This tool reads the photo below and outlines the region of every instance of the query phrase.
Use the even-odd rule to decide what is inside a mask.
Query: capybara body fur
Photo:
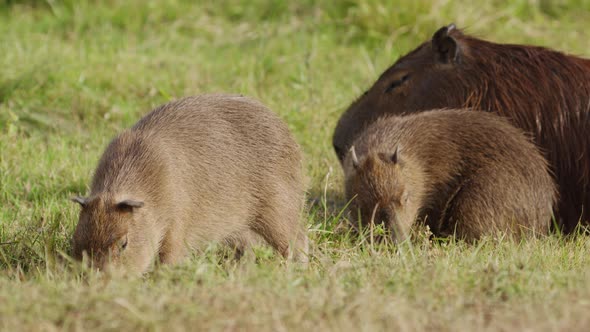
[[[346,196],[351,202],[352,216],[360,215],[362,224],[382,223],[390,230],[395,240],[402,240],[407,237],[413,224],[417,221],[423,220],[437,236],[453,235],[471,241],[487,235],[505,234],[513,238],[519,238],[527,234],[546,234],[552,219],[552,210],[556,197],[556,189],[546,161],[522,131],[514,127],[501,117],[488,113],[469,110],[433,110],[405,116],[385,116],[377,120],[358,136],[343,163],[346,179],[345,186]]]
[[[292,256],[297,260],[306,260],[307,238],[304,226],[299,222],[304,192],[300,150],[284,123],[261,103],[245,97],[230,95],[216,94],[185,98],[158,107],[112,141],[104,153],[95,172],[89,197],[76,199],[82,206],[79,222],[73,235],[73,254],[80,260],[85,252],[92,257],[92,263],[99,268],[118,267],[127,272],[142,273],[149,269],[153,260],[158,259],[163,263],[175,263],[187,256],[188,252],[211,242],[230,243],[238,247],[245,245],[254,237],[261,237],[284,256]]]
[[[341,161],[355,138],[368,125],[384,114],[408,114],[427,110],[445,108],[470,108],[497,113],[508,118],[513,125],[529,133],[548,161],[559,189],[560,200],[555,212],[559,226],[566,233],[572,232],[580,221],[587,225],[590,217],[590,100],[590,60],[568,55],[542,47],[494,43],[468,36],[451,25],[437,30],[432,39],[401,58],[383,73],[368,91],[354,102],[340,118],[333,137],[333,145]]]

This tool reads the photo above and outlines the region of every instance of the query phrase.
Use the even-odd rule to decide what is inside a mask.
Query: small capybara
[[[497,113],[509,119],[512,124],[530,134],[547,159],[559,189],[560,200],[555,211],[558,224],[564,233],[572,232],[581,220],[587,226],[590,215],[590,60],[568,55],[541,47],[493,43],[466,35],[451,25],[438,30],[431,39],[400,59],[383,73],[368,91],[357,99],[342,115],[334,132],[333,145],[341,162],[354,139],[366,126],[384,114],[408,114],[427,110],[445,108],[470,108]]]
[[[383,223],[397,241],[405,239],[416,220],[424,220],[436,236],[454,235],[469,241],[477,240],[484,235],[506,234],[515,239],[527,234],[546,234],[552,219],[552,208],[556,200],[556,188],[545,159],[524,133],[499,116],[492,114],[463,109],[448,110],[434,110],[403,116],[388,115],[378,119],[358,136],[345,158],[344,163],[346,197],[350,200],[352,215],[360,215],[362,224]]]
[[[74,198],[82,207],[78,224],[73,235],[73,256],[80,260],[86,252],[94,266],[100,269],[112,268],[133,274],[145,273],[157,258],[163,263],[175,263],[187,256],[189,251],[211,242],[229,243],[238,246],[257,236],[262,238],[282,255],[301,261],[306,261],[307,239],[305,228],[299,219],[304,197],[304,188],[300,150],[285,124],[274,114],[258,101],[235,95],[212,94],[182,99],[158,107],[112,141],[104,153],[95,172],[89,196]]]

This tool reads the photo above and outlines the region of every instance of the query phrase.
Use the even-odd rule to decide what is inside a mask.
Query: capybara
[[[555,213],[562,231],[569,234],[581,220],[587,226],[590,215],[590,60],[568,55],[542,47],[493,43],[466,35],[452,25],[439,29],[430,40],[401,58],[381,75],[369,90],[355,101],[343,114],[338,123],[333,138],[333,145],[341,161],[357,135],[369,124],[384,114],[407,114],[426,110],[444,108],[471,108],[497,113],[509,119],[512,124],[530,134],[547,159],[559,189],[560,200]]]
[[[100,160],[93,179],[89,196],[74,198],[82,207],[78,224],[73,235],[73,256],[81,260],[84,251],[91,257],[91,262],[99,269],[113,268],[134,274],[140,274],[148,270],[157,258],[163,263],[177,263],[191,250],[212,242],[229,243],[239,246],[240,242],[248,243],[253,235],[261,237],[281,254],[302,261],[306,261],[307,239],[305,228],[299,219],[304,197],[304,186],[300,150],[285,124],[274,114],[258,101],[235,95],[213,94],[186,98],[160,106],[148,114],[130,129],[124,131],[110,143]]]
[[[345,158],[344,163],[346,196],[351,201],[351,214],[360,216],[362,224],[383,223],[398,241],[406,238],[413,224],[423,219],[435,235],[443,236],[452,234],[469,241],[477,240],[484,235],[502,234],[517,239],[525,235],[546,234],[552,221],[552,208],[556,200],[556,186],[549,172],[547,162],[532,142],[521,131],[499,116],[489,113],[463,109],[456,110],[449,109],[427,111],[404,116],[388,115],[376,120],[358,136]]]

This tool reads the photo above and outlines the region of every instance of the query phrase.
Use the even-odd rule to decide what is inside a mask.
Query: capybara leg
[[[491,207],[488,202],[481,195],[481,184],[475,179],[463,183],[447,206],[443,223],[441,226],[441,231],[448,236],[453,234],[457,237],[469,241],[473,241],[478,239],[483,235],[492,231],[494,220],[485,217]]]
[[[521,228],[518,223],[518,219],[524,217],[521,215],[517,216],[512,214],[518,202],[512,202],[510,198],[496,189],[500,188],[502,184],[496,183],[488,177],[484,176],[480,176],[470,181],[466,182],[449,205],[446,215],[450,232],[454,231],[457,237],[470,241],[475,241],[486,235],[494,236],[499,235],[507,235],[510,237],[518,237],[521,231]]]
[[[300,218],[303,201],[302,193],[295,189],[297,186],[290,183],[285,184],[275,183],[272,186],[267,188],[267,196],[265,196],[256,218],[250,228],[264,238],[268,244],[275,248],[282,255],[288,259],[292,259],[299,262],[307,262],[308,258],[308,241],[306,229],[301,222]]]
[[[297,236],[294,241],[291,242],[289,248],[288,258],[293,260],[297,262],[306,263],[308,262],[309,250],[309,242],[307,234],[305,227],[299,227],[299,229],[295,229]]]
[[[282,255],[286,258],[296,260],[294,261],[307,262],[308,241],[307,236],[301,228],[285,227],[286,225],[274,222],[264,222],[262,227],[256,227],[254,230],[264,238],[266,242],[278,251]]]
[[[278,251],[282,255],[286,258],[291,258],[302,263],[307,261],[308,247],[308,240],[306,232],[299,221],[299,215],[298,211],[294,212],[290,215],[286,213],[276,213],[276,211],[271,211],[275,213],[268,213],[260,216],[252,226],[252,230],[264,238],[266,242]]]
[[[235,255],[233,256],[237,260],[241,260],[245,258],[247,260],[256,259],[252,251],[252,247],[258,245],[265,244],[266,241],[261,236],[254,232],[250,230],[245,230],[233,234],[228,237],[225,241],[229,248],[234,250]]]
[[[187,251],[186,246],[184,242],[184,238],[179,231],[168,231],[164,237],[161,243],[159,253],[159,257],[160,263],[165,264],[175,264],[181,261],[187,257]]]
[[[476,240],[485,235],[506,237],[517,240],[524,236],[546,234],[549,228],[551,207],[536,206],[527,201],[527,191],[509,193],[505,193],[505,188],[510,185],[509,179],[493,178],[486,176],[479,176],[464,184],[450,206],[447,216],[451,225],[455,227],[456,235],[467,240]]]

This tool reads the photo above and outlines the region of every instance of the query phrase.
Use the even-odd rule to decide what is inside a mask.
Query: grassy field
[[[331,147],[331,135],[339,114],[397,58],[431,36],[438,27],[452,22],[490,40],[539,44],[590,57],[590,0],[534,1],[524,0],[459,3],[448,1],[262,1],[87,1],[0,1],[0,330],[274,330],[398,330],[587,330],[590,322],[590,238],[581,235],[563,239],[559,235],[523,243],[487,239],[473,246],[451,240],[430,242],[423,236],[398,248],[373,245],[333,231],[340,219],[343,175]],[[264,247],[256,250],[256,262],[229,263],[213,250],[177,267],[162,267],[140,280],[111,280],[76,272],[62,255],[70,250],[69,240],[77,219],[78,207],[67,198],[85,193],[93,170],[104,147],[113,136],[155,106],[182,96],[221,91],[241,93],[261,99],[286,121],[304,150],[306,170],[310,180],[309,197],[316,201],[305,210],[313,254],[308,269],[290,265]]]

